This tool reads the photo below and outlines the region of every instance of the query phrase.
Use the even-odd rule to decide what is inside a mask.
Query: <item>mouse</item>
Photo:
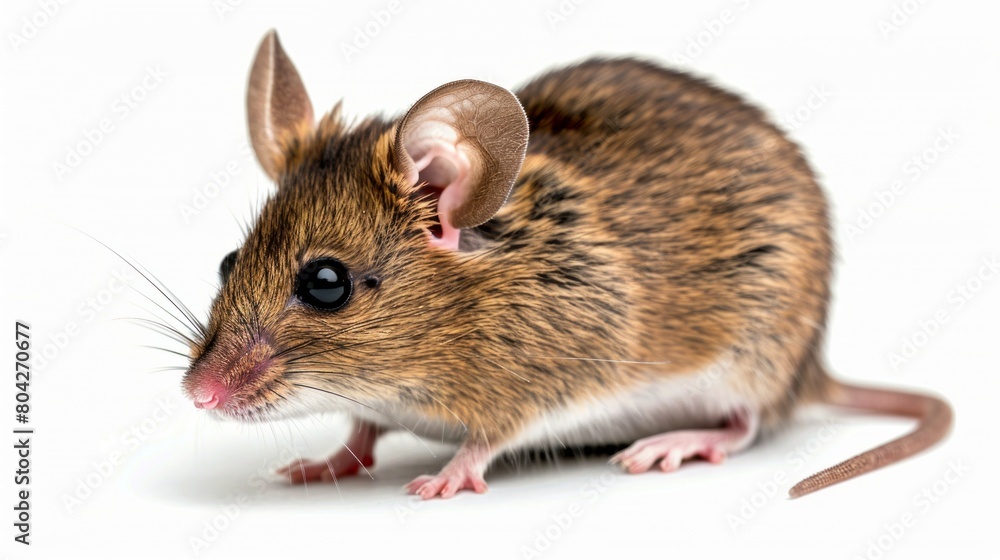
[[[828,202],[801,150],[759,108],[705,80],[638,58],[594,58],[547,72],[514,91],[478,79],[450,82],[428,92],[398,117],[374,116],[349,123],[339,102],[318,120],[301,77],[272,29],[261,41],[250,71],[246,101],[250,145],[261,168],[276,186],[238,247],[222,259],[218,293],[192,341],[182,387],[194,406],[220,418],[251,423],[332,412],[346,413],[353,422],[348,439],[327,458],[298,460],[278,472],[292,484],[331,481],[372,468],[378,440],[396,429],[457,445],[454,455],[438,472],[418,475],[404,490],[423,499],[449,498],[461,491],[486,492],[486,470],[499,459],[530,449],[622,445],[608,460],[625,473],[672,472],[691,459],[718,463],[788,426],[801,406],[824,405],[913,418],[912,431],[805,479],[789,489],[791,498],[804,495],[910,457],[945,438],[953,421],[952,407],[936,394],[849,384],[829,374],[822,353],[831,293],[833,249]]]

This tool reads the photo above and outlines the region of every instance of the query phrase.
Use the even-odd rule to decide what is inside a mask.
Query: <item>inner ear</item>
[[[468,188],[467,181],[469,175],[468,162],[440,150],[434,150],[414,163],[414,168],[417,172],[415,197],[428,200],[434,206],[436,221],[429,229],[431,236],[429,241],[434,246],[457,249],[460,237],[460,230],[452,221],[458,200]]]
[[[431,229],[430,243],[436,246],[457,250],[461,229],[476,227],[491,218],[506,201],[524,159],[528,135],[527,119],[516,97],[504,88],[476,80],[464,80],[444,85],[421,98],[402,119],[397,129],[394,150],[394,163],[413,188],[413,197],[430,197],[435,205],[438,223]]]
[[[427,183],[425,184],[441,189],[454,183],[460,175],[459,163],[449,158],[439,157],[435,157],[425,164],[423,168],[419,169],[420,164],[416,164],[419,170],[418,183]],[[463,173],[467,174],[469,170],[465,169]]]

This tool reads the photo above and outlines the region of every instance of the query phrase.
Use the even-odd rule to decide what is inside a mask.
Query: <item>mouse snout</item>
[[[216,344],[209,352],[198,358],[186,374],[184,388],[196,408],[228,413],[235,412],[248,412],[260,406],[260,391],[281,374],[273,355],[273,349],[266,341],[258,339],[248,344]]]
[[[219,387],[206,390],[198,390],[192,397],[195,408],[210,410],[224,406],[229,395],[224,387]]]
[[[237,387],[227,387],[226,379],[230,370],[226,367],[201,362],[190,370],[184,384],[189,397],[196,408],[208,410],[221,409],[230,401],[234,391]]]

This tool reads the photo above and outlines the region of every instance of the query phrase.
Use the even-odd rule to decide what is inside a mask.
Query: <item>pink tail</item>
[[[952,409],[948,403],[935,396],[899,391],[859,387],[831,380],[831,389],[824,402],[834,405],[874,412],[916,418],[920,422],[912,432],[817,473],[801,481],[789,490],[790,497],[795,498],[894,463],[924,450],[942,440],[950,429],[953,417]]]

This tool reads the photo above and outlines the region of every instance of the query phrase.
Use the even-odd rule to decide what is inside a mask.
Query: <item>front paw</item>
[[[371,467],[375,463],[371,457],[356,457],[345,449],[325,460],[318,461],[299,459],[276,471],[277,475],[284,477],[292,484],[300,484],[312,482],[330,482],[340,478],[356,475],[363,470],[370,476],[367,467]]]
[[[432,476],[428,475],[418,477],[405,486],[408,493],[417,495],[426,500],[438,497],[445,499],[453,497],[456,493],[462,490],[471,490],[480,494],[487,492],[487,484],[481,475],[469,471],[449,472],[445,470],[437,475]]]

